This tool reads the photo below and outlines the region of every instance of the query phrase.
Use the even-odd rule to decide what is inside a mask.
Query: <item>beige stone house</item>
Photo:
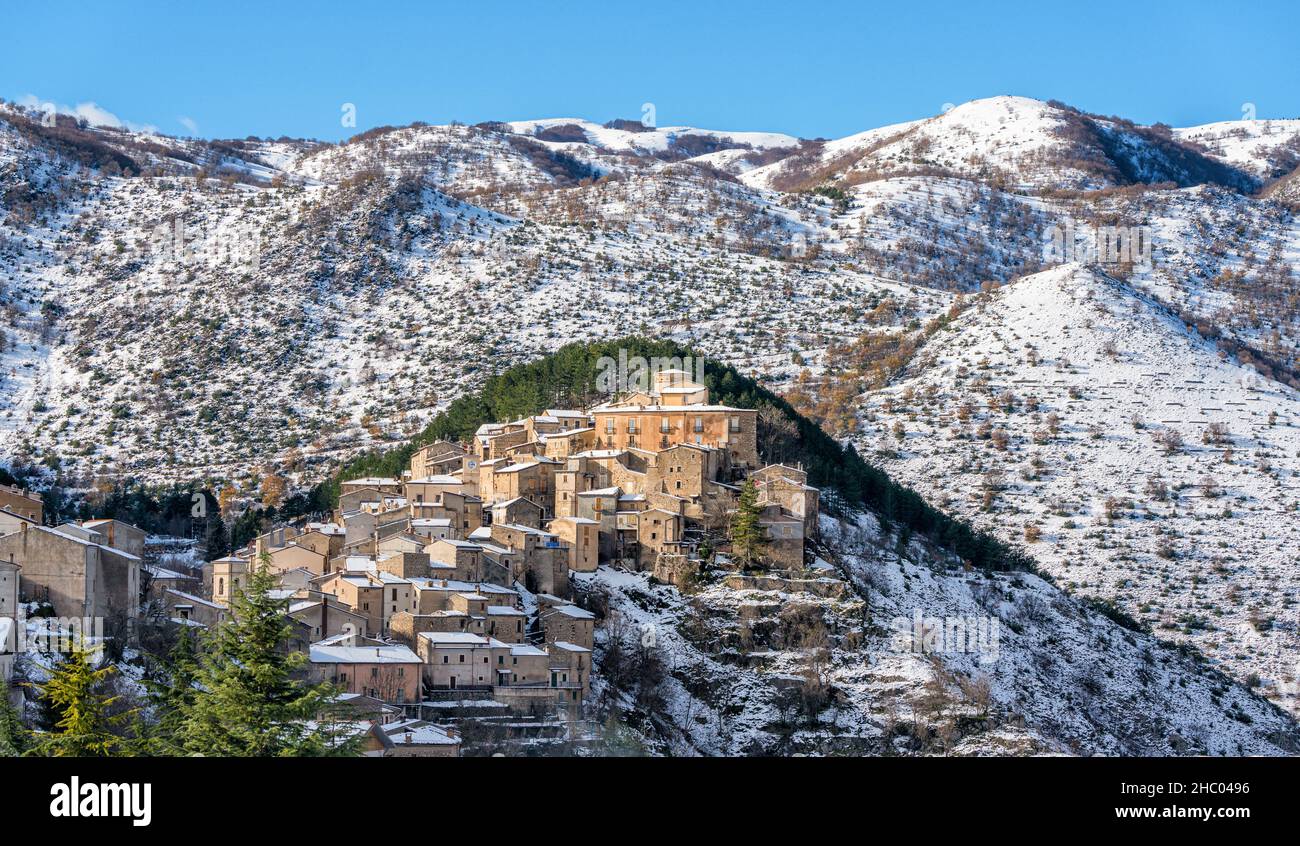
[[[460,490],[449,489],[442,492],[439,501],[414,503],[409,504],[410,514],[413,520],[428,519],[448,519],[453,528],[450,537],[463,538],[483,523],[483,501],[480,496],[466,492],[463,485]]]
[[[376,514],[383,510],[382,505],[385,499],[396,495],[386,493],[374,488],[359,488],[340,494],[338,507],[341,512],[363,511],[372,514]]]
[[[441,609],[421,614],[399,615],[391,622],[390,629],[393,636],[406,643],[414,644],[418,636],[425,632],[466,632],[487,637],[494,637],[506,643],[519,643],[525,641],[527,614],[523,611],[509,604],[499,595],[465,591],[446,592]],[[433,602],[423,603],[431,607]]]
[[[577,496],[576,516],[596,522],[603,536],[614,531],[616,523],[616,515],[619,510],[619,502],[623,492],[619,487],[613,486],[580,492]],[[607,552],[602,546],[602,554],[607,556]]]
[[[411,523],[411,532],[426,539],[426,543],[440,539],[459,539],[463,537],[451,518],[445,517],[436,517],[434,518],[412,518]]]
[[[340,483],[340,497],[359,490],[372,489],[387,494],[401,495],[402,491],[402,480],[385,477],[370,477],[344,481]]]
[[[477,456],[482,463],[506,457],[510,449],[533,440],[532,436],[522,423],[510,423],[506,424],[485,424],[476,431],[474,438]]]
[[[485,571],[483,559],[483,548],[476,543],[462,540],[440,539],[428,544],[425,548],[431,563],[437,562],[453,566],[454,570],[445,576],[462,581],[475,582],[484,580]]]
[[[418,636],[418,652],[424,663],[424,683],[434,689],[492,688],[497,684],[501,673],[509,673],[514,664],[507,664],[510,646],[502,641],[467,632],[424,632]]]
[[[557,517],[548,524],[548,530],[557,536],[568,547],[569,555],[568,569],[579,572],[593,572],[597,569],[600,559],[600,523],[590,518],[571,516],[573,517]]]
[[[26,489],[8,485],[0,484],[0,511],[7,511],[21,516],[37,524],[43,524],[43,501],[40,495]]]
[[[297,569],[305,569],[317,575],[326,573],[328,559],[326,555],[308,546],[300,546],[296,538],[280,547],[267,549],[265,555],[270,567],[277,573]]]
[[[514,578],[524,582],[530,589],[553,593],[568,593],[569,551],[558,536],[552,533],[526,526],[493,523],[489,528],[493,541],[521,555],[515,562]]]
[[[346,533],[342,526],[332,524],[317,524],[306,531],[296,535],[292,539],[297,546],[308,548],[323,556],[326,561],[339,555],[346,539]]]
[[[605,465],[588,455],[570,456],[561,466],[557,467],[555,475],[555,516],[560,517],[578,516],[578,496],[584,492],[610,487],[610,472]]]
[[[369,576],[372,582],[377,583],[381,586],[383,610],[383,631],[387,632],[393,617],[399,613],[413,613],[416,609],[414,588],[409,580],[381,570]]]
[[[687,443],[673,445],[658,452],[646,473],[646,490],[661,490],[687,499],[699,499],[710,489],[711,483],[720,478],[727,466],[727,453],[717,448]]]
[[[413,477],[404,483],[405,491],[404,495],[411,506],[430,504],[436,505],[441,504],[443,494],[450,492],[464,495],[465,484],[461,478],[453,475],[433,475],[429,476]],[[413,508],[413,517],[416,512]]]
[[[649,508],[637,514],[638,567],[643,570],[652,570],[656,560],[661,553],[678,554],[682,553],[682,544],[684,524],[681,514],[662,508]]]
[[[340,509],[339,520],[345,531],[344,548],[366,540],[371,540],[378,524],[378,516],[370,512],[356,510]]]
[[[570,603],[562,602],[543,609],[539,613],[539,621],[548,644],[563,641],[583,647],[589,650],[593,647],[595,620],[594,614]]]
[[[304,628],[303,634],[308,643],[342,635],[363,633],[368,625],[368,617],[353,611],[335,596],[308,590],[305,597],[291,602],[288,615]]]
[[[493,464],[488,472],[481,473],[480,495],[487,504],[524,497],[541,506],[547,516],[554,510],[555,473],[560,464],[557,460],[538,457],[507,464]]]
[[[496,695],[504,688],[527,687],[550,688],[551,659],[547,651],[524,643],[509,643],[467,632],[424,632],[419,637],[419,654],[425,663],[424,678],[427,686],[434,689],[494,689]]]
[[[144,554],[144,546],[147,534],[144,530],[127,523],[114,519],[96,519],[81,522],[79,525],[100,535],[103,544],[126,553],[137,558],[142,558]]]
[[[490,602],[503,605],[516,606],[519,600],[518,594],[507,588],[483,582],[470,582],[448,579],[431,579],[412,579],[417,615],[427,615],[442,611],[455,610],[458,606],[453,598],[458,594],[481,594],[488,597]]]
[[[392,574],[404,579],[416,577],[426,577],[431,575],[430,559],[427,553],[421,552],[389,551],[381,551],[376,554],[375,562],[378,569]]]
[[[803,520],[787,513],[777,503],[768,503],[762,506],[758,519],[759,524],[766,530],[766,544],[764,555],[775,568],[794,570],[802,569],[804,562],[804,552],[805,540]]]
[[[309,656],[312,679],[319,681],[331,681],[347,692],[362,694],[390,703],[402,704],[421,701],[422,659],[407,647],[395,645],[381,646],[350,646],[319,643],[310,645]]]
[[[417,479],[430,476],[449,474],[461,468],[467,451],[461,445],[441,440],[420,448],[412,454],[409,464],[410,478]]]
[[[819,514],[820,490],[807,484],[807,474],[804,470],[777,463],[763,468],[750,475],[756,486],[759,504],[777,504],[784,513],[803,522],[803,533],[805,537],[816,536]]]
[[[138,616],[140,593],[140,557],[106,544],[107,538],[96,531],[69,524],[57,529],[23,523],[19,531],[0,538],[0,559],[22,566],[20,594],[25,599],[51,602],[56,616],[77,617],[106,617],[121,615],[132,622]],[[118,543],[130,543],[130,539],[120,532],[114,535]]]
[[[214,627],[226,619],[227,609],[219,604],[192,594],[168,588],[163,594],[163,601],[169,617],[173,622],[183,625],[190,624],[204,628]]]
[[[684,371],[664,371],[656,374],[655,387],[649,394],[636,394],[592,409],[598,449],[642,449],[652,451],[666,449],[676,444],[689,443],[717,448],[727,453],[732,466],[751,469],[759,467],[757,451],[757,411],[710,404],[707,386],[688,380]]]
[[[28,527],[41,525],[41,522],[30,518],[4,509],[0,509],[0,536],[21,531],[24,525]]]
[[[394,534],[377,541],[375,555],[380,556],[386,553],[422,553],[429,542],[427,538],[410,532],[405,532],[398,534]]]
[[[548,644],[548,652],[550,659],[550,669],[553,686],[576,685],[580,694],[584,696],[590,692],[591,659],[592,649],[561,640]],[[576,700],[580,697],[573,694],[572,699]]]
[[[330,573],[315,580],[314,589],[332,595],[344,605],[367,620],[364,635],[377,636],[383,633],[386,619],[384,602],[385,596],[382,584],[371,579],[369,573],[340,571]]]
[[[497,502],[492,505],[490,511],[493,523],[521,525],[541,529],[544,511],[542,506],[525,497],[516,498]]]
[[[362,755],[366,757],[460,757],[461,740],[453,729],[441,727],[422,720],[403,720],[385,724],[374,723],[362,744]]]
[[[594,448],[596,439],[595,434],[595,429],[588,424],[585,428],[569,430],[546,436],[544,441],[542,454],[549,458],[560,459]]]

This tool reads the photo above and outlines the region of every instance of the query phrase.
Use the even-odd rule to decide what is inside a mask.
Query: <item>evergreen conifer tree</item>
[[[180,730],[191,712],[198,693],[195,683],[198,667],[198,655],[195,635],[187,627],[182,629],[178,639],[168,654],[166,684],[155,683],[151,685],[150,696],[158,716],[149,733],[148,746],[152,754],[163,755],[184,754],[180,738]]]
[[[253,568],[246,585],[232,596],[230,617],[205,636],[194,679],[199,687],[191,704],[179,706],[186,712],[176,732],[179,749],[190,754],[239,757],[350,755],[357,753],[359,739],[317,722],[337,692],[330,684],[310,685],[294,677],[306,660],[302,654],[285,648],[292,629],[287,613],[287,602],[271,595],[277,584],[265,555],[260,566]]]
[[[746,480],[739,495],[737,511],[733,518],[731,526],[732,554],[746,566],[752,565],[762,557],[765,546],[764,530],[759,521],[760,509],[757,504],[757,489],[752,478]]]
[[[117,671],[113,664],[96,667],[97,653],[78,641],[54,668],[48,681],[41,685],[42,693],[52,712],[58,715],[53,730],[39,735],[32,751],[38,755],[53,757],[108,757],[132,754],[131,743],[123,731],[135,716],[135,711],[115,712],[115,707],[122,697],[108,689],[110,681]]]
[[[15,757],[23,754],[28,745],[28,733],[22,724],[19,713],[10,702],[10,690],[4,683],[0,682],[0,757]]]

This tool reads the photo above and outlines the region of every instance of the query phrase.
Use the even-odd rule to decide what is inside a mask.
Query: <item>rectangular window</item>
[[[696,416],[694,422],[694,431],[698,433],[703,431],[703,417]]]

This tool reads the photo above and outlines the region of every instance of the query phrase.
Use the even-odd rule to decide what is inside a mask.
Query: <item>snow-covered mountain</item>
[[[1186,128],[1150,127],[1022,97],[996,97],[959,105],[941,114],[832,140],[571,118],[444,126],[379,127],[340,145],[290,139],[206,141],[91,127],[0,104],[0,458],[23,475],[87,486],[97,476],[185,482],[210,476],[243,482],[264,465],[305,483],[321,477],[338,457],[405,437],[493,371],[575,340],[642,332],[676,338],[753,372],[839,435],[854,440],[905,482],[1017,541],[1034,525],[1033,553],[1063,586],[1109,600],[1169,638],[1188,641],[1277,701],[1293,705],[1297,636],[1294,546],[1300,346],[1300,233],[1295,121],[1238,121]],[[1063,231],[1091,238],[1101,231],[1139,232],[1151,246],[1148,263],[1053,253]],[[1176,429],[1184,446],[1170,451],[1154,438]]]
[[[1128,285],[1093,269],[1069,265],[1017,280],[986,297],[932,339],[897,381],[867,397],[862,448],[941,506],[1022,543],[1062,586],[1118,603],[1165,637],[1180,636],[1287,699],[1294,699],[1300,590],[1295,551],[1300,548],[1300,393],[1226,357],[1172,313]]]
[[[933,118],[876,129],[836,141],[745,175],[747,183],[786,190],[814,187],[828,179],[850,185],[906,173],[959,175],[1021,189],[1086,190],[1142,183],[1172,182],[1182,186],[1210,182],[1245,186],[1251,180],[1237,169],[1237,158],[1212,159],[1165,128],[1139,126],[1121,119],[1088,115],[1058,103],[1047,103],[1029,98],[1004,96],[963,103]]]
[[[1300,165],[1300,120],[1269,120],[1243,119],[1175,130],[1174,135],[1180,140],[1201,146],[1214,157],[1263,179],[1271,179],[1281,176]]]
[[[1291,718],[1199,658],[1153,636],[1126,629],[1033,575],[965,573],[956,559],[916,539],[903,543],[868,514],[847,521],[824,516],[821,529],[829,561],[819,558],[820,578],[804,580],[743,578],[700,586],[688,596],[639,574],[608,569],[578,577],[580,592],[604,619],[598,630],[596,697],[616,699],[624,719],[650,739],[653,751],[684,754],[1223,755],[1287,755],[1299,752],[1300,732]],[[915,648],[923,626],[949,625],[948,639],[926,655]],[[958,649],[952,634],[960,623],[969,635]],[[640,648],[651,637],[654,650]]]

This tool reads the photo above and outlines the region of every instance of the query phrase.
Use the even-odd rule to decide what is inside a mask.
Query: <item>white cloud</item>
[[[192,135],[198,135],[198,126],[195,120],[187,116],[181,116],[176,120]]]
[[[69,115],[86,120],[90,125],[132,130],[136,132],[157,133],[157,127],[150,124],[137,124],[120,118],[92,101],[80,102],[75,107],[43,100],[32,94],[28,94],[16,101],[20,105],[43,112],[54,111],[59,114]]]

